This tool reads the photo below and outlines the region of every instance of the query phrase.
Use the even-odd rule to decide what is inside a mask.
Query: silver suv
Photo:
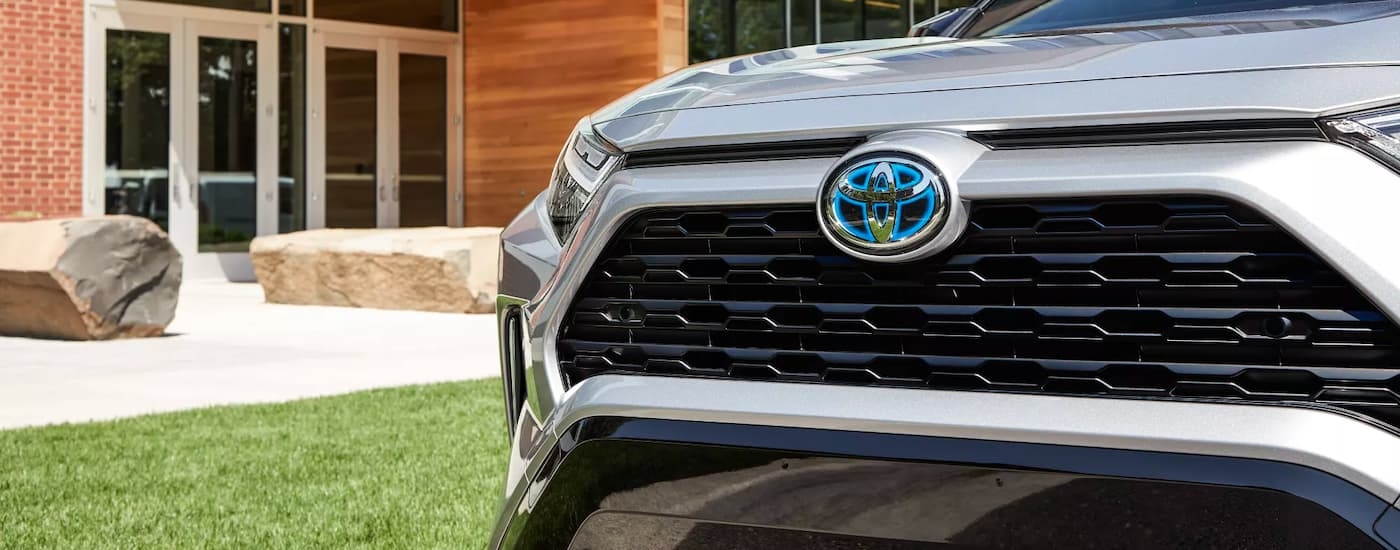
[[[946,35],[813,46],[716,61],[669,75],[584,119],[564,148],[549,188],[504,231],[499,304],[507,407],[513,436],[509,480],[493,547],[616,550],[671,548],[1395,548],[1400,537],[1400,249],[1391,220],[1400,205],[1400,2],[1301,0],[990,0],[916,29]]]

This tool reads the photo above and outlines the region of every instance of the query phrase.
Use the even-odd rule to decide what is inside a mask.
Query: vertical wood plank
[[[504,225],[546,186],[557,154],[578,119],[659,76],[670,62],[662,62],[663,13],[672,14],[657,3],[680,4],[681,36],[673,39],[683,43],[684,0],[465,0],[466,224],[471,225]],[[674,22],[665,34],[674,31]]]

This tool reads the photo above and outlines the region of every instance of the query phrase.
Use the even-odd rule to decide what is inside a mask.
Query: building
[[[913,22],[964,0],[933,0],[691,0],[501,0],[6,0],[0,3],[0,220],[119,213],[150,217],[168,230],[194,276],[247,272],[247,245],[253,236],[324,227],[352,228],[503,224],[544,187],[560,146],[578,118],[642,84],[694,61],[792,45],[902,35]]]
[[[949,9],[972,5],[977,0],[688,0],[689,59],[692,63],[734,55],[822,43],[905,36],[911,25]]]

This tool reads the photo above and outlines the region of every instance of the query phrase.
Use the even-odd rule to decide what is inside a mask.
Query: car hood
[[[891,39],[801,47],[717,61],[684,69],[650,84],[594,114],[592,120],[605,136],[626,146],[660,134],[657,124],[670,121],[663,113],[685,110],[770,105],[856,96],[896,97],[902,95],[1175,77],[1324,68],[1336,69],[1400,65],[1400,17],[1384,15],[1396,11],[1397,2],[1376,2],[1372,11],[1352,9],[1345,18],[1328,11],[1279,15],[1252,21],[1233,20],[1059,35],[959,40],[940,38]],[[939,107],[930,102],[920,109],[929,115]],[[1021,93],[1021,102],[1037,100],[1035,96]],[[646,119],[625,123],[630,116]]]

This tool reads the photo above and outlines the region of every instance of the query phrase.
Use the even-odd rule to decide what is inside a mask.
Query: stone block
[[[412,310],[460,313],[486,313],[494,310],[499,260],[499,228],[435,228],[405,229],[325,229],[256,238],[251,245],[252,265],[269,303]]]
[[[83,340],[161,336],[175,315],[182,276],[182,257],[159,226],[144,218],[126,216],[95,217],[0,223],[0,335]]]

